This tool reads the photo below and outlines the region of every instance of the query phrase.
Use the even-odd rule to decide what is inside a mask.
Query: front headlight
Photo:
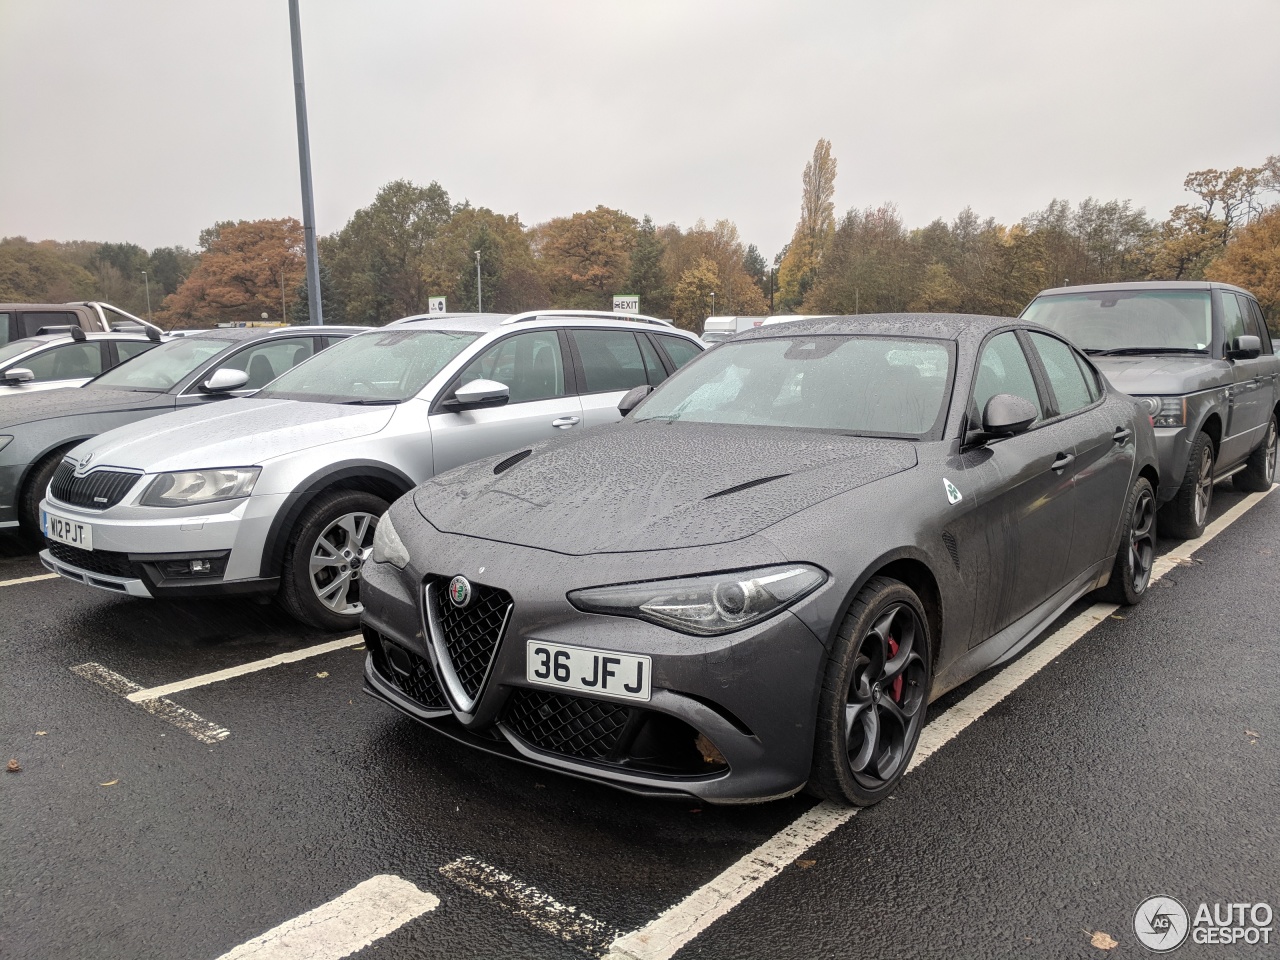
[[[383,515],[377,524],[372,544],[372,558],[375,563],[391,563],[399,569],[403,570],[410,560],[409,552],[400,539],[387,513]]]
[[[581,611],[637,618],[693,635],[712,636],[728,633],[760,622],[776,614],[821,586],[828,578],[824,570],[805,564],[788,564],[771,567],[686,578],[581,589],[568,593],[568,600]]]
[[[1163,397],[1145,396],[1136,398],[1150,417],[1154,427],[1177,427],[1184,426],[1186,422],[1186,399],[1182,397]]]
[[[245,468],[225,468],[168,473],[157,476],[147,487],[140,500],[141,505],[164,507],[186,506],[249,497],[262,468],[256,466]]]

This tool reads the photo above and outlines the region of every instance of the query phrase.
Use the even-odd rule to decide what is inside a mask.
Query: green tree
[[[93,294],[95,280],[92,274],[85,268],[69,262],[59,255],[56,245],[45,243],[35,244],[22,237],[0,238],[0,301],[15,302],[46,302],[57,303],[90,298]]]
[[[790,312],[797,308],[818,279],[824,256],[835,233],[836,226],[833,202],[837,165],[828,140],[820,139],[802,175],[801,215],[778,271],[777,281],[780,312]]]
[[[663,264],[665,245],[651,218],[646,214],[637,229],[636,241],[631,254],[627,292],[634,294],[640,298],[641,310],[647,314],[665,316],[670,312],[672,293],[667,286],[667,276]]]

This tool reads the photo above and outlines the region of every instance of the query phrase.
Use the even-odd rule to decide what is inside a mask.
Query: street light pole
[[[318,257],[314,221],[314,209],[301,37],[298,0],[289,0],[289,11],[300,166],[309,314],[310,323],[315,326],[323,323]]]
[[[481,266],[480,258],[481,252],[478,250],[474,251],[476,260],[477,286],[477,313],[483,313],[482,304],[482,289]]]
[[[713,290],[710,294],[710,301],[711,305],[710,310],[710,315],[715,317],[715,294]]]
[[[148,316],[148,321],[153,323],[151,304],[149,293],[149,281],[147,271],[141,271],[143,278],[146,291],[146,297]]]

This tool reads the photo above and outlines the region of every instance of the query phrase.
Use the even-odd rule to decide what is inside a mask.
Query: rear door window
[[[1032,332],[1030,338],[1040,358],[1056,401],[1058,415],[1066,415],[1089,406],[1094,400],[1072,350],[1066,343],[1046,335]]]
[[[698,346],[683,338],[659,333],[658,339],[675,366],[678,369],[703,352]]]
[[[597,330],[575,329],[570,332],[577,346],[585,376],[584,393],[592,393],[625,391],[649,382],[645,363],[634,333],[626,330]]]

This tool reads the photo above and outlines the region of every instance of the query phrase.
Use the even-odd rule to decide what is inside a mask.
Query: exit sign
[[[613,312],[618,313],[635,315],[640,313],[639,297],[626,295],[620,296],[615,295],[613,298]]]

